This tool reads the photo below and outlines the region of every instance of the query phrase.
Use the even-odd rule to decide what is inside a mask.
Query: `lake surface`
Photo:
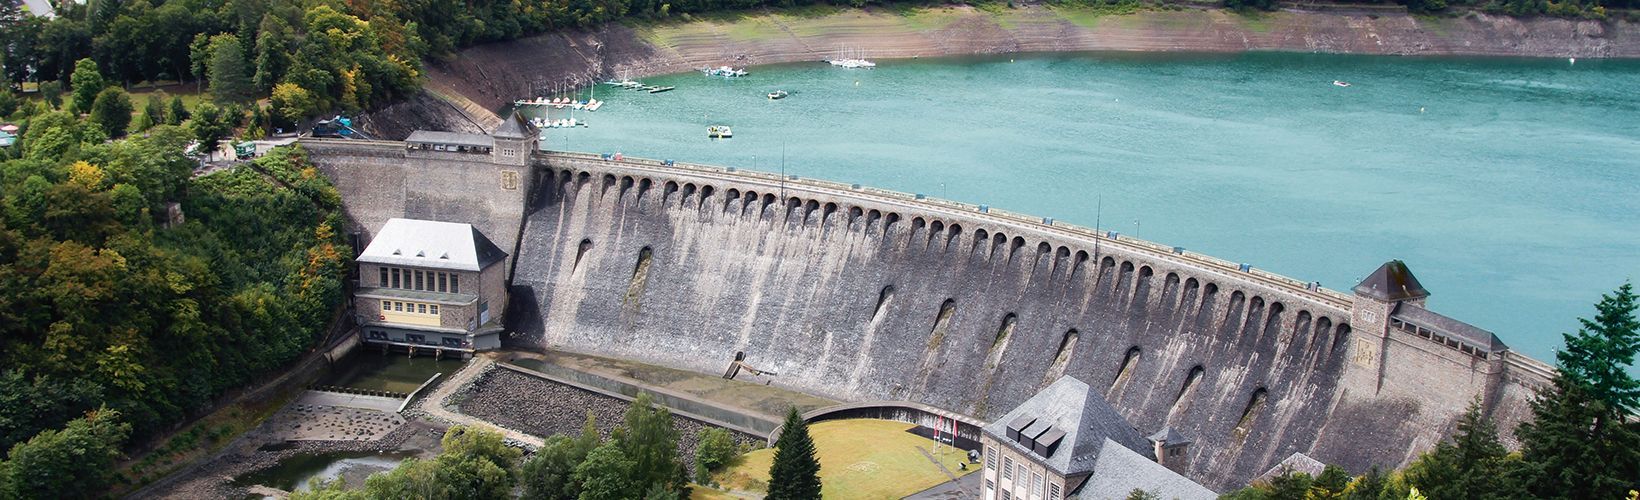
[[[754,67],[748,77],[730,80],[691,73],[643,79],[678,89],[657,95],[600,85],[595,96],[609,103],[597,113],[577,113],[591,128],[548,131],[544,147],[736,166],[913,192],[1107,229],[1224,258],[1346,291],[1387,259],[1404,259],[1432,295],[1430,308],[1493,331],[1518,350],[1550,362],[1564,332],[1575,331],[1578,316],[1592,316],[1594,302],[1640,270],[1640,61],[1409,58],[1265,53],[1241,55],[1114,54],[1017,56],[1011,58],[880,61],[876,70],[842,70],[820,63]],[[733,140],[707,140],[707,125],[732,125]],[[791,95],[773,102],[764,96],[777,88]]]

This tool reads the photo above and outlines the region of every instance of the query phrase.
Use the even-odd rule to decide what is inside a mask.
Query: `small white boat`
[[[731,127],[718,125],[708,126],[708,137],[715,139],[723,139],[732,137]]]
[[[782,99],[788,96],[788,92],[781,90],[776,90],[776,91],[768,93],[767,96],[770,100],[777,100]]]
[[[736,69],[729,66],[719,66],[721,67],[702,69],[703,73],[709,76],[716,76],[729,78],[746,76],[749,73],[743,69]]]
[[[1332,83],[1336,86],[1343,87],[1350,87],[1351,85],[1350,83],[1338,80],[1336,80]]]

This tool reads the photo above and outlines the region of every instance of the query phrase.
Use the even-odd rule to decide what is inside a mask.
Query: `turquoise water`
[[[596,97],[610,102],[597,113],[577,113],[591,128],[548,132],[546,148],[604,152],[779,171],[797,175],[920,193],[1112,229],[1345,290],[1387,259],[1404,259],[1432,294],[1431,308],[1496,332],[1517,349],[1546,361],[1597,299],[1640,271],[1640,61],[1441,59],[1285,54],[1245,55],[1068,55],[1007,58],[882,61],[875,71],[848,71],[814,63],[751,68],[751,76],[731,81],[692,73],[644,79],[646,83],[678,86],[672,93],[650,94],[599,86]],[[709,141],[704,130],[715,123],[734,127],[733,140]],[[769,101],[764,94],[777,88],[791,92],[787,100]]]

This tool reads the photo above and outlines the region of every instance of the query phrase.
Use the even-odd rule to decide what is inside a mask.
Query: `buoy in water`
[[[854,84],[855,86],[859,86],[860,82],[859,81],[855,81]]]
[[[1420,107],[1420,113],[1424,113],[1425,111],[1425,107]]]
[[[1569,58],[1569,64],[1575,64],[1576,60],[1575,56],[1571,58]]]

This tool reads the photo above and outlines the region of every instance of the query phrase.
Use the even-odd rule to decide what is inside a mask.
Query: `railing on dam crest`
[[[757,183],[774,183],[787,187],[840,192],[863,198],[962,212],[969,217],[1031,228],[1040,231],[1102,242],[1164,261],[1180,261],[1208,269],[1247,278],[1270,287],[1313,299],[1348,312],[1353,302],[1353,296],[1288,277],[1203,254],[1110,232],[1103,235],[1095,229],[1055,221],[1051,218],[1034,217],[978,205],[852,184],[789,175],[784,177],[773,173],[707,165],[626,157],[617,160],[603,155],[563,151],[542,151],[548,159],[554,157],[610,163],[625,167],[675,172]]]

